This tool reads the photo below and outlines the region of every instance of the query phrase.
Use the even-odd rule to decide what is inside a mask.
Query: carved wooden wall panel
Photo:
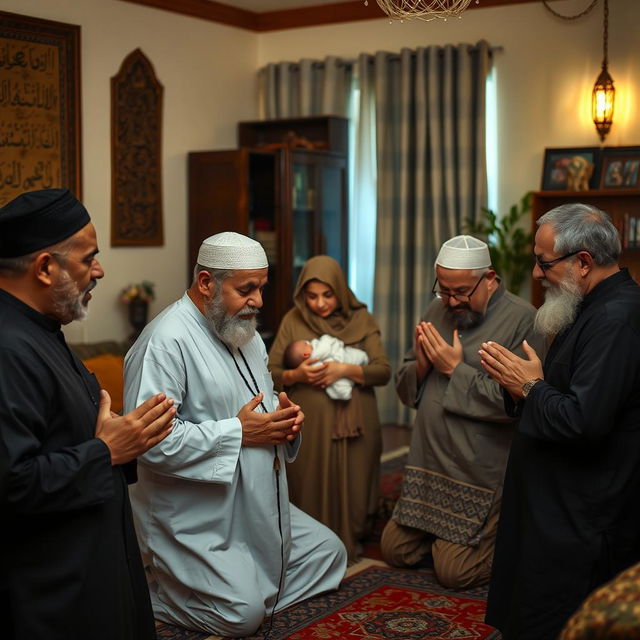
[[[140,49],[136,49],[123,62],[118,74],[111,79],[112,119],[112,209],[111,246],[159,246],[163,244],[162,179],[161,170],[162,149],[161,145],[163,88],[157,79],[152,65]]]

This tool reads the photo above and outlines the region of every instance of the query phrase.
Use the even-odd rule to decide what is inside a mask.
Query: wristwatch
[[[523,383],[522,390],[523,398],[527,398],[531,390],[536,384],[542,380],[542,378],[537,378],[528,380]]]

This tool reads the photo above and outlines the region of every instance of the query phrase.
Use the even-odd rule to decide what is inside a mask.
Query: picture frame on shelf
[[[575,147],[571,148],[545,148],[541,186],[542,191],[554,190],[565,191],[584,191],[598,188],[600,180],[600,167],[601,151],[599,147]]]
[[[602,152],[602,167],[600,183],[600,189],[607,190],[627,190],[640,189],[640,146],[628,146],[624,147],[605,147]]]

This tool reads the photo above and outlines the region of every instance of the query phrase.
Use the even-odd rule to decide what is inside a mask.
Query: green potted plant
[[[486,208],[481,208],[485,216],[476,221],[467,219],[464,225],[465,232],[479,237],[487,242],[492,260],[492,265],[505,284],[506,288],[517,296],[532,266],[531,256],[533,235],[531,231],[524,231],[522,220],[530,214],[532,193],[528,192],[521,198],[519,203],[512,205],[507,215],[500,217],[494,212]],[[529,225],[529,220],[525,220],[525,226]]]

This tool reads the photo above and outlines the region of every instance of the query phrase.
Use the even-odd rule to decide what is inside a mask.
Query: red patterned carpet
[[[269,625],[265,625],[249,640],[260,640],[266,637],[270,640],[302,640],[339,638],[343,640],[416,640],[422,639],[447,640],[473,639],[478,640],[496,640],[501,637],[498,632],[484,623],[485,589],[468,590],[462,593],[449,591],[438,584],[430,570],[401,570],[380,566],[370,566],[344,580],[340,588],[335,592],[311,599],[277,614],[268,637]],[[162,624],[158,630],[158,640],[204,640],[210,637],[205,634],[189,632]]]
[[[366,558],[379,558],[379,536],[399,495],[404,461],[403,457],[385,462],[382,467],[380,508],[371,538],[364,547],[365,559],[353,567],[337,591],[300,603],[274,616],[273,626],[263,625],[256,635],[247,640],[331,640],[411,640],[415,639],[456,640],[466,639],[483,640],[498,640],[501,634],[484,623],[486,588],[479,588],[457,593],[439,586],[431,569],[409,570],[393,569],[376,560]],[[214,636],[185,630],[165,624],[158,624],[158,640],[209,640]]]
[[[340,638],[344,640],[363,640],[458,639],[465,638],[482,639],[497,638],[498,634],[484,623],[484,592],[467,592],[462,596],[440,588],[430,571],[402,571],[379,566],[366,569],[346,579],[336,593],[310,600],[280,614],[270,636],[274,640],[305,640],[313,638]]]

